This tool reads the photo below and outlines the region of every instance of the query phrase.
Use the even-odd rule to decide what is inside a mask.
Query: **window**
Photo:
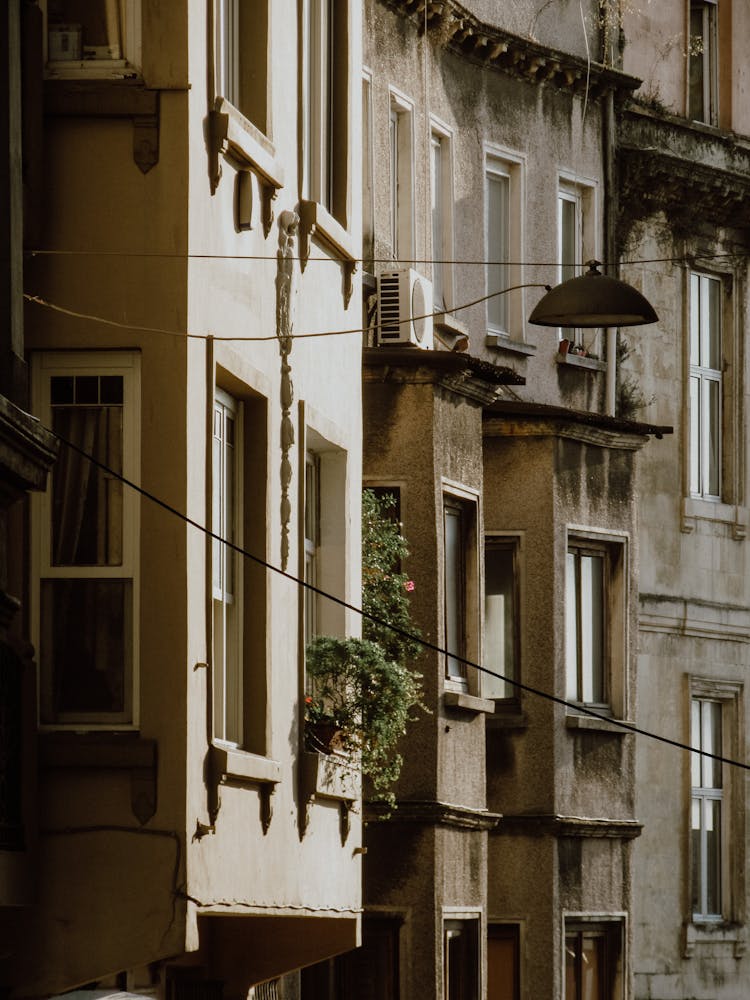
[[[237,745],[242,744],[242,616],[242,561],[232,545],[241,547],[243,543],[241,529],[240,461],[242,453],[238,402],[217,387],[213,410],[212,471],[212,530],[215,536],[212,541],[213,645],[214,738]]]
[[[582,274],[584,262],[597,258],[596,188],[592,182],[584,182],[575,175],[566,175],[560,178],[558,193],[558,277],[560,283]],[[560,335],[569,339],[575,344],[583,345],[584,332],[580,329],[572,330],[565,329]],[[597,331],[590,331],[593,339],[584,346],[590,350]]]
[[[699,921],[720,919],[722,915],[722,881],[723,877],[722,846],[723,768],[720,762],[696,753],[691,756],[691,900],[693,919]],[[722,706],[720,702],[694,697],[691,701],[691,745],[695,750],[721,756],[723,743],[722,734]]]
[[[349,100],[347,67],[349,51],[348,12],[349,0],[305,0],[303,7],[304,81],[303,127],[304,133],[305,165],[304,191],[306,199],[317,202],[345,226],[347,222],[347,162],[349,135],[347,112]]]
[[[717,16],[718,12],[716,0],[690,0],[689,77],[689,115],[692,120],[713,125],[718,124],[718,73]]]
[[[304,581],[313,587],[317,587],[317,566],[320,537],[319,505],[320,499],[319,485],[320,471],[320,460],[314,453],[308,452],[306,456],[305,471],[304,551]],[[304,623],[305,644],[309,643],[318,633],[317,622],[318,595],[314,591],[305,588]]]
[[[244,557],[230,546],[244,548],[264,560],[267,553],[265,495],[267,459],[267,402],[223,369],[217,369],[217,375],[232,391],[216,386],[211,414],[211,524],[214,537],[209,542],[212,606],[212,679],[214,740],[261,755],[267,753],[266,736],[267,693],[266,618],[266,571],[260,563]]]
[[[487,977],[487,1000],[520,1000],[520,927],[516,924],[490,924],[488,928]]]
[[[392,91],[390,97],[389,136],[390,160],[390,217],[392,240],[392,252],[395,259],[411,259],[414,255],[414,168],[413,137],[413,105],[407,98]]]
[[[498,156],[493,146],[485,154],[485,233],[487,261],[486,276],[487,294],[493,296],[487,300],[487,325],[489,333],[507,337],[514,331],[517,339],[522,339],[524,324],[522,292],[499,295],[494,294],[521,282],[518,262],[523,259],[522,244],[522,160],[504,153]]]
[[[464,687],[468,687],[468,673],[465,661],[476,656],[475,636],[477,631],[476,610],[476,502],[446,493],[443,506],[444,534],[444,647],[446,651],[446,677]]]
[[[450,306],[453,301],[453,271],[452,267],[453,247],[453,194],[452,171],[452,144],[450,134],[433,123],[431,135],[431,206],[433,274],[433,300],[436,311],[440,311]]]
[[[216,0],[216,71],[218,92],[264,133],[269,132],[269,123],[267,119],[269,74],[268,57],[269,17],[268,0]]]
[[[696,273],[690,273],[690,487],[691,495],[713,500],[720,499],[722,491],[722,354],[721,331],[721,284],[719,279]]]
[[[141,32],[140,28],[141,0],[46,0],[42,7],[46,18],[45,37],[47,70],[49,75],[69,76],[122,77],[125,69],[140,65]]]
[[[517,540],[489,535],[485,540],[485,635],[483,665],[503,677],[495,677],[490,674],[482,674],[482,692],[485,697],[505,699],[518,698],[518,689],[510,681],[518,679],[519,649],[518,549]]]
[[[566,698],[571,701],[611,708],[618,715],[624,715],[625,635],[625,546],[622,539],[607,541],[591,538],[572,537],[569,542],[566,558]]]
[[[578,922],[567,920],[565,932],[565,1000],[622,1000],[623,991],[621,963],[622,945],[622,925],[620,921],[601,923]]]
[[[444,974],[444,1000],[479,1000],[479,962],[478,919],[471,920],[445,920],[444,925],[443,948]]]
[[[133,353],[110,352],[87,354],[53,354],[40,356],[35,366],[35,397],[41,420],[75,448],[62,447],[47,490],[35,506],[38,530],[35,534],[39,587],[34,606],[40,658],[40,722],[45,725],[113,728],[137,725],[139,496],[122,483],[120,476],[137,481],[139,464],[139,357]],[[90,454],[104,469],[84,457]]]
[[[371,73],[367,72],[363,74],[362,89],[362,132],[363,136],[362,179],[362,227],[364,270],[372,272],[374,265],[373,259],[374,255],[374,149],[372,103],[373,82]]]

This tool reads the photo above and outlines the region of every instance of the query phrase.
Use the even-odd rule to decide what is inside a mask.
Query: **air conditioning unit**
[[[395,345],[409,345],[424,349],[433,349],[433,302],[431,282],[411,268],[382,272],[378,277],[378,318],[377,343],[382,346]]]

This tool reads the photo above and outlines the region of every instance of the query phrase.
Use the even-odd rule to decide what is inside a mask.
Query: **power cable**
[[[431,642],[387,621],[288,572],[219,535],[157,496],[111,468],[49,428],[45,428],[62,443],[100,469],[163,509],[231,550],[299,586],[409,640],[418,642],[423,648],[444,656],[449,656],[470,668],[504,681],[519,690],[586,715],[629,732],[714,760],[720,763],[750,771],[750,764],[697,748],[627,722],[606,716],[580,703],[572,702],[526,683],[503,675],[469,659],[449,652],[442,646]]]
[[[95,315],[81,312],[53,303],[37,295],[23,293],[23,298],[30,302],[71,317],[90,321],[113,327],[132,331],[162,334],[187,339],[212,340],[216,342],[276,342],[280,338],[277,334],[254,337],[234,337],[174,331],[153,327],[125,323]],[[466,303],[415,316],[409,316],[402,319],[388,320],[388,326],[402,325],[426,319],[439,317],[447,313],[455,313],[475,306],[495,297],[516,290],[535,287],[550,290],[550,285],[539,283],[523,283],[485,295]],[[306,333],[284,334],[284,338],[301,340],[322,337],[370,333],[379,329],[379,323],[368,327]]]

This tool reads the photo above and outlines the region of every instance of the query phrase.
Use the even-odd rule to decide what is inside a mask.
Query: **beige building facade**
[[[41,142],[28,156],[44,159],[38,233],[25,247],[26,346],[33,415],[64,442],[47,491],[30,505],[27,564],[11,563],[12,584],[28,595],[28,634],[37,652],[34,755],[25,761],[25,800],[32,794],[24,852],[31,885],[22,907],[4,909],[3,985],[13,996],[48,996],[86,985],[163,995],[296,997],[299,968],[360,943],[361,825],[359,776],[352,766],[307,751],[304,739],[304,644],[312,629],[350,635],[360,628],[356,615],[298,584],[300,578],[356,607],[360,598],[360,345],[359,300],[361,11],[358,3],[123,2],[70,4],[47,2],[34,7],[17,50],[36,54],[39,72],[36,88]],[[16,508],[10,537],[23,537],[25,519]]]

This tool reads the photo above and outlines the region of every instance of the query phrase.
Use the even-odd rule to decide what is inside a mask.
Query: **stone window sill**
[[[509,705],[507,701],[500,699],[494,699],[495,708],[494,713],[487,718],[487,724],[488,728],[508,730],[524,730],[528,728],[528,719],[525,713],[521,711],[517,705]]]
[[[556,359],[557,364],[594,371],[603,372],[607,370],[607,366],[605,362],[582,355],[572,355],[568,353],[562,353],[558,352]]]
[[[588,715],[569,712],[565,717],[565,725],[567,729],[603,732],[621,736],[632,735],[631,731],[613,721]],[[629,725],[633,725],[627,720],[619,720]]]
[[[734,958],[740,958],[745,954],[747,943],[746,930],[744,926],[722,920],[717,921],[691,922],[686,924],[684,930],[684,956],[688,958],[693,957],[696,947],[707,945],[714,947],[718,945],[723,946],[730,952]]]
[[[446,690],[443,695],[443,699],[445,707],[462,711],[473,714],[478,714],[482,713],[491,714],[495,712],[495,703],[494,699],[483,698],[463,692],[458,691]]]
[[[241,167],[249,168],[258,175],[261,181],[273,188],[274,194],[284,186],[283,168],[276,159],[275,148],[272,142],[230,102],[223,98],[218,98],[213,116],[214,136],[219,144],[220,152],[237,161]]]
[[[697,521],[702,520],[730,525],[732,529],[732,537],[736,540],[743,540],[746,536],[749,517],[749,512],[747,507],[723,503],[718,500],[709,500],[693,497],[684,497],[682,503],[682,519],[681,530],[686,533],[690,533],[695,530]]]
[[[281,764],[269,758],[247,752],[240,749],[217,744],[211,746],[211,755],[214,768],[214,773],[221,776],[222,780],[227,780],[252,784],[277,784],[281,781],[282,773]]]
[[[525,342],[513,339],[510,336],[496,333],[488,332],[485,338],[485,345],[490,348],[503,352],[513,354],[529,356],[535,355],[537,350],[536,346]]]
[[[357,266],[354,243],[350,234],[326,208],[318,202],[309,200],[302,200],[299,206],[301,247],[300,251],[302,268],[304,269],[309,259],[312,239],[316,240],[337,259],[341,261],[344,267],[344,306],[348,306],[353,291],[353,276]]]

